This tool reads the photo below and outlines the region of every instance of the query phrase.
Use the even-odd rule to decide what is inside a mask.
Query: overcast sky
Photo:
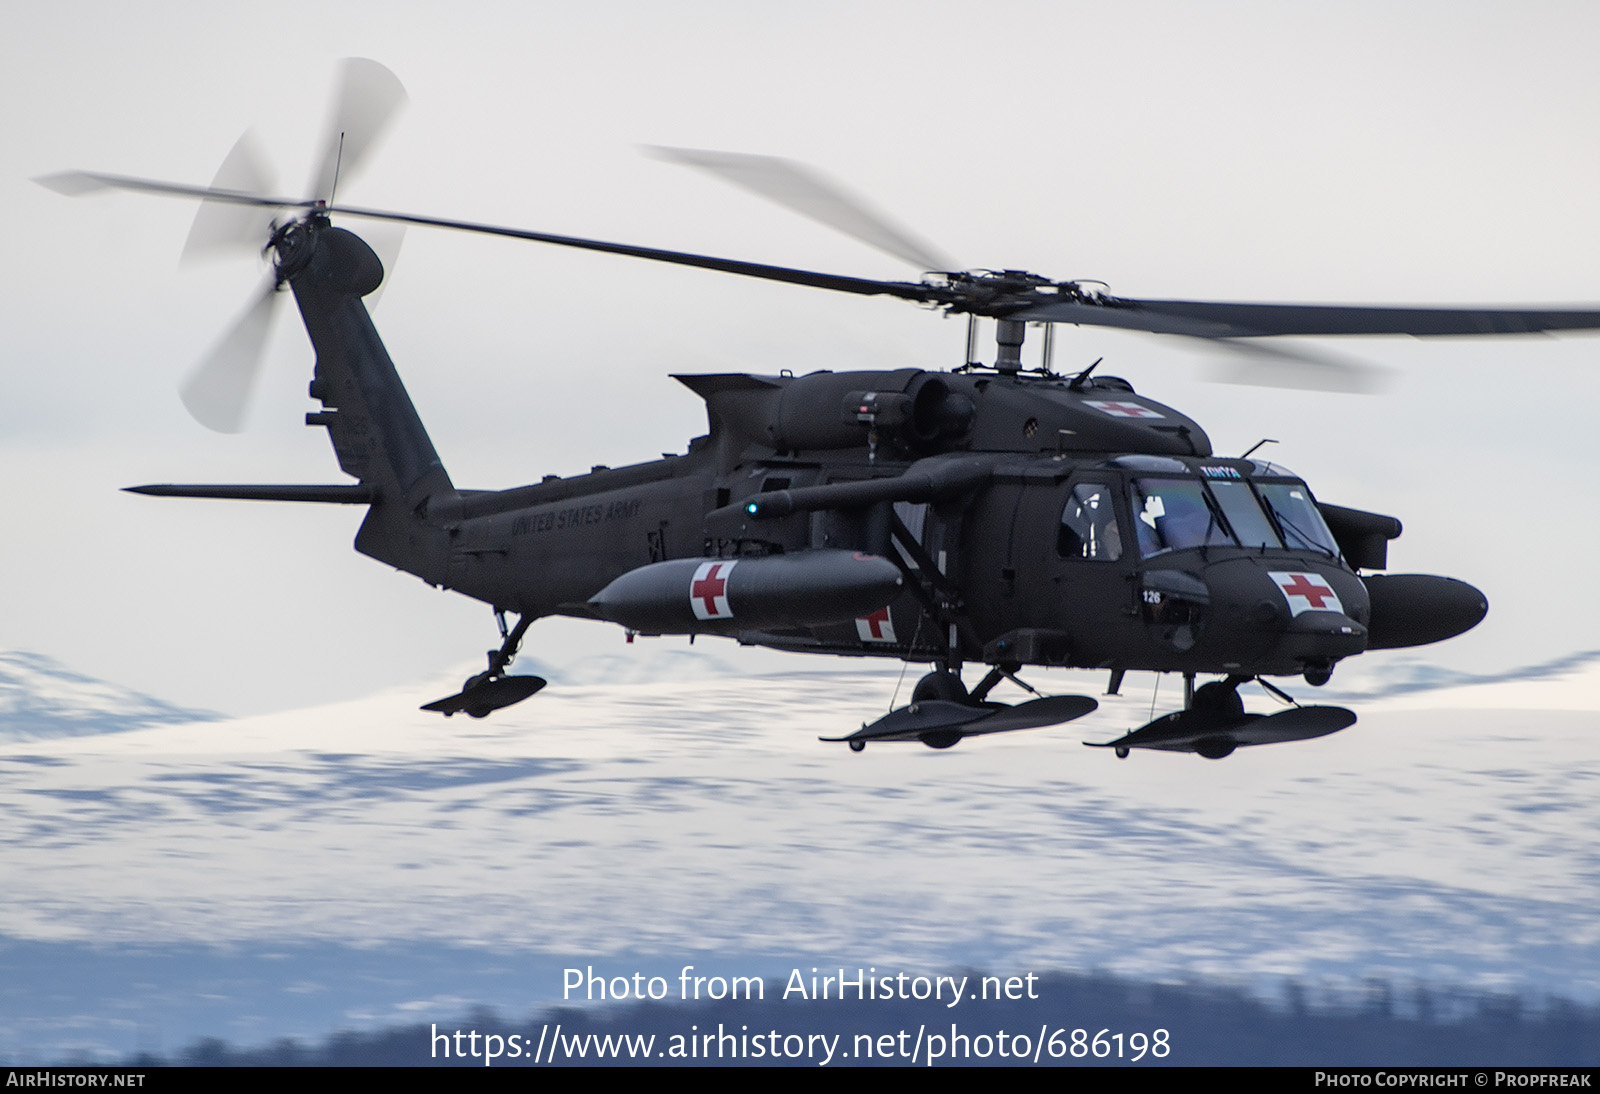
[[[1104,280],[1120,295],[1282,301],[1555,303],[1600,301],[1600,84],[1591,57],[1600,11],[1587,3],[1237,4],[678,3],[384,5],[32,4],[8,14],[0,68],[7,117],[0,188],[12,217],[0,280],[0,448],[8,473],[0,647],[28,648],[171,700],[244,713],[361,694],[479,657],[494,637],[489,611],[353,554],[353,509],[134,498],[116,487],[160,481],[339,482],[325,434],[302,426],[312,356],[291,308],[284,308],[248,433],[221,437],[191,421],[174,395],[178,381],[244,304],[262,270],[251,260],[178,268],[193,205],[131,194],[68,201],[26,180],[71,167],[205,183],[244,128],[254,124],[288,191],[304,185],[338,57],[372,56],[400,76],[412,104],[346,196],[351,202],[871,276],[913,275],[891,259],[695,172],[639,156],[640,143],[787,155],[819,166],[967,264]],[[907,306],[504,241],[412,230],[376,320],[456,483],[496,488],[677,451],[704,427],[704,410],[669,372],[948,367],[960,361],[963,326]],[[1597,338],[1347,343],[1339,347],[1393,370],[1384,396],[1321,395],[1207,383],[1204,355],[1148,336],[1065,329],[1057,367],[1093,361],[1200,420],[1224,454],[1275,436],[1269,457],[1302,472],[1323,500],[1399,515],[1407,530],[1390,551],[1395,570],[1454,574],[1486,590],[1492,611],[1478,631],[1427,653],[1458,668],[1498,668],[1589,646],[1600,595],[1586,568],[1595,544]],[[530,631],[528,653],[622,647],[616,628],[553,622]]]

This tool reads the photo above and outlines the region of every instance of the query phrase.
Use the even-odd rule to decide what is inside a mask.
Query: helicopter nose
[[[1261,673],[1282,674],[1322,670],[1343,658],[1364,652],[1368,644],[1369,599],[1359,578],[1331,565],[1324,567],[1310,561],[1237,558],[1215,562],[1203,574],[1211,597],[1211,628],[1222,646],[1256,651],[1239,663]]]
[[[1286,636],[1320,636],[1339,643],[1347,643],[1352,640],[1360,639],[1361,645],[1353,653],[1365,648],[1369,630],[1341,612],[1325,611],[1303,613],[1293,618],[1285,629]]]
[[[1282,627],[1275,654],[1306,671],[1320,672],[1340,659],[1362,653],[1368,646],[1368,629],[1360,620],[1369,617],[1369,601],[1358,577],[1330,568],[1326,570],[1266,570],[1271,587],[1261,602],[1271,605]]]

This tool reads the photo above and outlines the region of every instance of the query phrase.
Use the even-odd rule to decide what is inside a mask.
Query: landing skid
[[[547,680],[537,676],[508,676],[504,672],[514,658],[532,618],[526,615],[521,617],[515,627],[508,630],[504,611],[496,609],[495,616],[503,641],[500,649],[488,651],[488,670],[465,681],[461,692],[425,705],[419,709],[443,714],[447,717],[462,711],[474,718],[483,718],[494,711],[524,700],[546,686]]]
[[[894,710],[876,721],[847,736],[818,739],[830,743],[845,742],[854,751],[861,752],[869,741],[918,741],[932,748],[949,748],[968,737],[1055,725],[1079,718],[1097,709],[1097,700],[1082,696],[1058,696],[1032,700],[1015,706],[988,702],[973,703],[941,699],[925,699]]]
[[[548,681],[538,676],[502,676],[480,680],[476,677],[459,693],[423,706],[422,710],[442,713],[447,717],[463,711],[473,718],[482,718],[495,711],[526,699],[544,687]]]
[[[1313,739],[1339,731],[1355,723],[1357,716],[1348,709],[1330,706],[1305,706],[1269,715],[1223,713],[1197,708],[1168,714],[1112,742],[1083,742],[1090,747],[1114,749],[1118,758],[1126,758],[1132,748],[1198,753],[1205,758],[1220,759],[1232,753],[1237,747]]]

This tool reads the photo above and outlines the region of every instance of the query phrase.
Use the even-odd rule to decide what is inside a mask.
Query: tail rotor
[[[215,257],[235,257],[242,251],[258,251],[274,229],[277,210],[267,206],[239,204],[214,200],[202,200],[193,222],[180,259],[184,263]],[[256,195],[270,194],[275,188],[274,177],[263,156],[253,131],[247,130],[234,145],[218,170],[209,188]]]
[[[306,190],[308,198],[332,204],[339,179],[356,175],[365,164],[376,145],[408,98],[397,77],[383,65],[365,58],[348,58],[341,62],[336,90],[319,150],[319,157]]]
[[[299,209],[317,210],[331,202],[338,184],[359,172],[408,98],[396,75],[375,61],[350,57],[341,63],[306,201],[274,197],[275,181],[253,133],[247,130],[224,159],[209,188],[185,188],[71,171],[39,181],[59,192],[75,195],[107,188],[144,189],[197,196],[202,199],[182,252],[182,262],[271,250],[287,222],[284,214]],[[211,430],[232,433],[241,431],[258,377],[278,300],[279,277],[273,269],[245,309],[180,385],[180,398],[193,417]],[[385,232],[379,249],[386,269],[392,267],[403,238],[403,225]]]
[[[193,417],[204,426],[218,432],[236,433],[241,431],[255,387],[279,297],[277,276],[275,270],[258,290],[247,308],[180,385],[180,398]]]

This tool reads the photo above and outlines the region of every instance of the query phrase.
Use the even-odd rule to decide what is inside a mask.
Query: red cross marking
[[[1303,597],[1316,609],[1323,609],[1325,599],[1334,596],[1333,590],[1327,586],[1314,584],[1307,580],[1306,575],[1297,573],[1289,583],[1280,585],[1286,595]]]
[[[861,617],[861,621],[867,624],[874,639],[883,639],[885,636],[883,632],[883,626],[889,622],[889,609],[885,607],[865,617]]]
[[[718,614],[715,603],[717,597],[725,596],[727,580],[719,576],[724,567],[723,564],[716,564],[710,569],[705,578],[692,582],[691,599],[700,598],[705,601],[705,612],[708,617],[716,617]]]
[[[1094,407],[1111,416],[1134,418],[1159,418],[1164,417],[1160,413],[1142,405],[1120,401],[1098,400],[1087,401],[1087,405]]]

